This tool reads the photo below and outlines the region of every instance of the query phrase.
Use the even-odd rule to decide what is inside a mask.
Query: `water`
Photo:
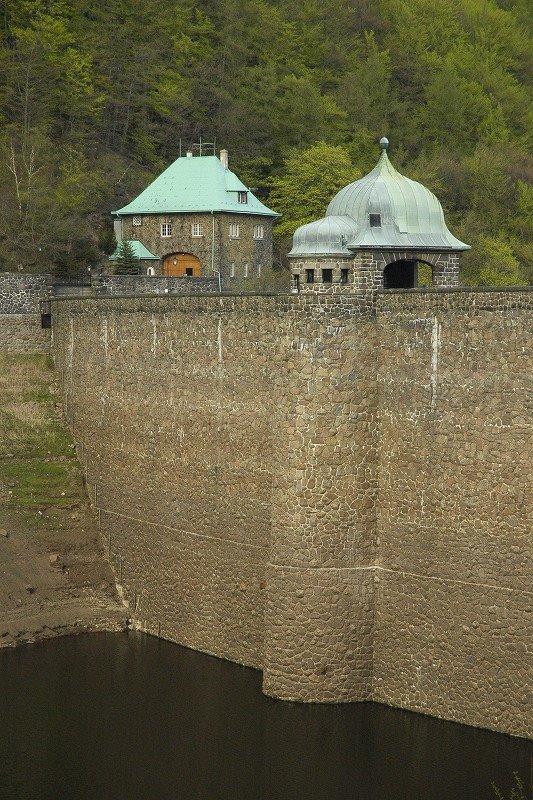
[[[491,780],[501,787],[509,798],[513,770],[529,781],[532,746],[526,741],[370,704],[339,706],[312,706],[279,702],[261,695],[261,673],[138,634],[102,634],[56,640],[15,650],[0,650],[0,800],[256,800],[495,800]]]

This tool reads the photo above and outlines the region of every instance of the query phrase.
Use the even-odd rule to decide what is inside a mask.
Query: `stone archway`
[[[195,256],[188,253],[174,253],[165,257],[163,261],[162,270],[163,276],[172,276],[181,277],[185,276],[198,277],[201,275],[201,261]]]
[[[415,288],[417,280],[417,260],[405,260],[401,259],[390,263],[386,265],[383,271],[383,289],[404,288]]]

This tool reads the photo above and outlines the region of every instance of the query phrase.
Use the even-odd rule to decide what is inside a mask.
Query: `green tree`
[[[283,214],[282,222],[276,226],[276,236],[291,236],[296,228],[323,216],[332,197],[344,186],[360,177],[361,173],[354,166],[346,149],[341,146],[332,146],[321,141],[304,151],[292,150],[285,162],[283,174],[272,181],[272,188],[269,200],[273,208]]]
[[[115,261],[115,274],[124,275],[135,275],[139,274],[140,262],[134,252],[131,242],[127,240],[123,240],[120,244],[118,251],[118,255]]]
[[[514,254],[512,244],[501,236],[489,236],[481,235],[472,241],[473,249],[463,255],[463,263],[462,282],[474,286],[514,286],[524,284],[525,280],[518,260]]]

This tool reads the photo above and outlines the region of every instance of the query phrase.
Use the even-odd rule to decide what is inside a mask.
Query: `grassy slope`
[[[102,555],[93,512],[89,504],[72,440],[62,420],[51,357],[39,354],[0,355],[0,528],[3,532],[0,536],[0,644],[10,644],[18,638],[29,639],[51,634],[51,628],[67,629],[77,623],[90,626],[90,618],[96,610],[117,607],[112,574]]]

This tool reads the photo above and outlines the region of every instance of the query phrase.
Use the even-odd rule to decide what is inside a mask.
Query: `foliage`
[[[126,240],[122,240],[118,249],[118,255],[115,261],[115,274],[124,275],[134,275],[139,274],[139,260],[136,256],[130,242]]]
[[[510,795],[506,798],[497,786],[493,783],[492,786],[497,800],[527,800],[523,784],[517,772],[513,772],[514,780],[514,785],[511,789]]]
[[[284,173],[273,180],[270,196],[270,203],[283,214],[282,222],[277,226],[277,235],[292,235],[298,226],[305,224],[323,216],[331,199],[341,188],[360,177],[361,173],[355,168],[346,149],[341,146],[331,146],[321,141],[305,150],[292,149],[284,164]]]
[[[299,221],[321,216],[344,171],[353,177],[370,169],[378,158],[377,142],[383,134],[391,140],[391,158],[397,168],[428,185],[442,200],[451,231],[477,249],[465,257],[465,282],[532,280],[533,229],[531,135],[531,12],[526,0],[320,0],[204,0],[175,0],[163,6],[159,0],[119,0],[106,7],[84,0],[3,0],[0,30],[0,189],[3,205],[0,221],[0,269],[85,273],[110,253],[109,214],[129,201],[174,158],[201,135],[229,149],[231,165],[267,204],[284,212],[277,247],[283,262],[285,241]],[[312,153],[318,168],[313,184],[303,167],[312,168]],[[334,163],[321,148],[338,149],[340,162]],[[326,196],[330,171],[333,190]],[[302,186],[297,185],[300,158]]]

